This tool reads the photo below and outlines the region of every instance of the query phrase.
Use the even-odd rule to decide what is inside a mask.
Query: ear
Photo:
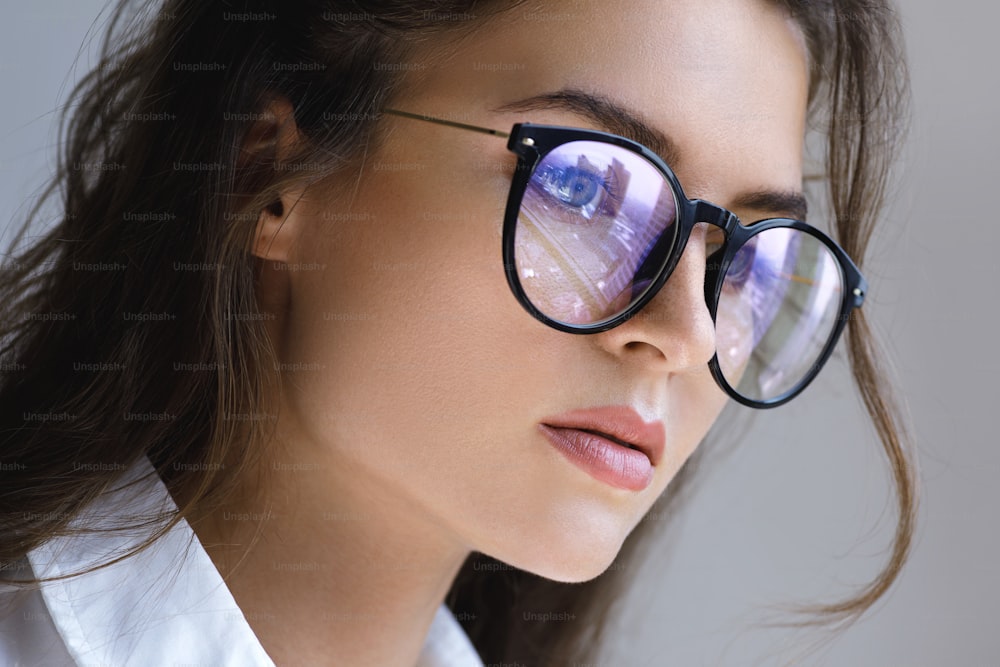
[[[291,103],[285,97],[277,97],[267,104],[264,111],[251,127],[243,143],[239,160],[240,168],[273,169],[275,164],[283,163],[294,153],[302,138],[297,128]],[[288,263],[299,227],[293,213],[294,205],[304,192],[301,188],[279,192],[279,197],[261,210],[250,248],[251,253],[261,259]]]

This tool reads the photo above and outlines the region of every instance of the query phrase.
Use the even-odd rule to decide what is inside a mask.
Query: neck
[[[244,494],[190,522],[256,635],[276,664],[315,664],[414,665],[434,616],[469,551],[414,503],[388,492],[377,482],[339,464],[334,453],[307,462],[289,457],[263,457],[259,472],[267,484],[266,503]]]

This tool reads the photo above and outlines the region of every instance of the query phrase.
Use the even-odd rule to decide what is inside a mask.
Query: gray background
[[[882,229],[878,232],[865,270],[872,286],[865,307],[882,339],[911,419],[921,462],[922,501],[912,558],[891,593],[842,638],[805,662],[811,665],[887,666],[1000,665],[1000,574],[997,510],[1000,506],[1000,453],[993,423],[997,395],[1000,231],[994,212],[1000,142],[994,25],[1000,11],[968,1],[907,0],[903,14],[913,79],[914,113],[910,138]],[[888,467],[847,378],[843,349],[816,383],[797,402],[755,415],[752,428],[731,456],[707,461],[687,513],[662,542],[661,556],[648,562],[620,617],[607,665],[771,665],[795,658],[787,644],[800,636],[786,630],[754,629],[771,604],[833,600],[866,582],[884,563],[895,520]],[[5,3],[5,35],[0,44],[0,203],[3,223],[23,216],[25,205],[53,165],[54,112],[73,80],[95,61],[80,44],[103,4],[100,0],[35,0],[30,3]]]

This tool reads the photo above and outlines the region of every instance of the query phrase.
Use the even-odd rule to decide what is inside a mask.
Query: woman
[[[83,81],[65,139],[59,180],[66,213],[55,229],[13,257],[4,289],[3,450],[5,518],[0,544],[8,580],[42,585],[9,589],[2,656],[27,663],[464,665],[498,661],[565,665],[596,655],[607,608],[649,526],[641,521],[656,501],[674,498],[704,436],[730,398],[760,409],[791,401],[816,375],[846,324],[854,373],[896,475],[900,519],[891,559],[878,578],[851,600],[815,608],[823,622],[853,620],[876,601],[896,577],[908,553],[915,503],[913,473],[892,403],[878,377],[864,316],[861,259],[879,207],[903,92],[893,13],[881,3],[717,2],[386,2],[363,8],[349,2],[215,3],[178,0],[135,14],[123,3],[107,35],[105,60]],[[805,222],[803,150],[809,108],[828,122],[827,170],[838,245]]]

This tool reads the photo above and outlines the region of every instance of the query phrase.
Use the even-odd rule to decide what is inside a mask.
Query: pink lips
[[[644,422],[637,412],[628,406],[610,406],[606,407],[574,410],[557,416],[544,418],[538,426],[551,444],[571,461],[599,480],[620,488],[638,491],[647,487],[653,479],[653,468],[662,458],[665,445],[665,430],[662,421]]]

